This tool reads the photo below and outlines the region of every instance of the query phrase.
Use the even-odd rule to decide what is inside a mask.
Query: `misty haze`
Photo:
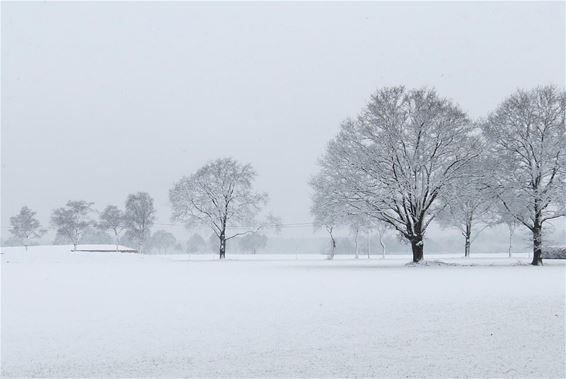
[[[566,24],[565,2],[264,2],[6,2],[1,3],[1,377],[40,378],[321,377],[495,377],[566,378]]]

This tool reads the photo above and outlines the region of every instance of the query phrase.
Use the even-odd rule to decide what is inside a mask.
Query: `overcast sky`
[[[191,173],[211,159],[228,156],[253,164],[258,173],[257,188],[270,194],[270,208],[287,223],[310,221],[310,191],[307,183],[328,140],[337,132],[340,121],[359,112],[376,88],[393,85],[434,86],[440,94],[454,100],[473,117],[483,116],[515,89],[545,84],[564,84],[565,72],[564,3],[302,3],[78,3],[2,3],[2,233],[9,218],[25,204],[37,211],[42,222],[47,224],[50,211],[71,199],[93,200],[99,209],[111,203],[122,205],[128,193],[147,190],[155,199],[160,222],[169,222],[168,190],[180,177]]]

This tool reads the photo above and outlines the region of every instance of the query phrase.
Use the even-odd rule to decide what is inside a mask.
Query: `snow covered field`
[[[226,262],[210,256],[146,256],[123,253],[68,253],[69,247],[32,247],[27,253],[21,248],[2,248],[2,377],[11,377],[353,377],[565,377],[565,261],[546,261],[545,267],[529,267],[527,258],[509,259],[501,256],[470,258],[435,257],[451,265],[406,266],[409,256],[372,260],[340,257],[330,262],[319,256],[235,256],[228,253]]]

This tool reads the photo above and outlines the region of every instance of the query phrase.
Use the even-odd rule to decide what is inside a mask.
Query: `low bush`
[[[547,247],[543,248],[542,255],[543,259],[566,259],[566,246],[561,246],[559,247]]]

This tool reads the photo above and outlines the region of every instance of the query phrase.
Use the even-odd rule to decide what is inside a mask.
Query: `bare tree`
[[[345,217],[350,230],[353,235],[354,243],[354,249],[355,259],[359,259],[359,235],[367,226],[368,222],[367,218],[360,214],[350,214]]]
[[[352,223],[351,225],[350,223],[350,229],[353,235],[354,243],[354,253],[355,259],[359,259],[359,242],[358,244],[359,239],[359,235],[361,227],[360,225],[356,223]]]
[[[206,244],[205,240],[204,240],[200,234],[196,233],[194,233],[189,239],[187,242],[187,252],[190,253],[201,252],[205,250]]]
[[[543,224],[547,221],[566,215],[565,199],[566,145],[565,119],[566,115],[566,93],[554,87],[539,87],[528,91],[518,91],[507,98],[487,119],[483,125],[483,129],[490,144],[490,154],[493,164],[490,185],[505,208],[518,222],[532,232],[533,244],[533,265],[542,265]]]
[[[458,196],[451,198],[443,212],[439,216],[439,222],[442,227],[456,227],[464,238],[464,256],[469,257],[472,243],[479,235],[483,230],[492,225],[490,218],[490,204],[480,197],[476,197],[472,194],[463,192]],[[480,228],[477,232],[473,232],[473,228],[474,224],[480,224]]]
[[[183,178],[171,188],[169,195],[173,210],[172,219],[190,225],[205,225],[210,227],[219,240],[219,259],[225,258],[226,246],[227,241],[239,236],[258,231],[267,226],[268,223],[257,224],[256,218],[267,201],[267,195],[253,191],[252,185],[257,174],[250,164],[243,165],[230,158],[223,158],[210,162],[191,175]],[[228,235],[230,228],[238,228],[242,231]]]
[[[149,244],[152,249],[156,249],[160,254],[166,254],[167,250],[175,246],[176,242],[177,242],[175,237],[172,233],[162,230],[158,230],[152,234]]]
[[[17,240],[24,245],[26,252],[28,247],[33,239],[39,238],[45,234],[46,230],[41,228],[41,223],[35,218],[36,213],[26,206],[23,206],[18,214],[15,216],[10,217],[10,226],[9,231],[14,237]]]
[[[382,258],[385,259],[386,252],[386,248],[384,240],[384,238],[389,228],[388,229],[388,224],[378,221],[379,222],[374,222],[375,228],[377,232],[379,240],[382,250]]]
[[[334,235],[335,228],[340,225],[345,225],[350,223],[353,219],[353,217],[348,218],[349,214],[346,205],[341,203],[333,195],[331,182],[329,183],[330,178],[324,174],[319,174],[312,179],[310,184],[314,191],[312,201],[311,213],[314,217],[314,224],[315,229],[325,228],[330,238],[330,246],[328,255],[328,259],[333,259],[336,248],[336,241]]]
[[[336,249],[336,240],[333,233],[335,226],[331,224],[326,224],[324,226],[330,237],[330,247],[329,252],[328,259],[332,260],[334,257]]]
[[[434,90],[407,90],[403,87],[379,89],[357,119],[344,122],[339,133],[329,144],[324,158],[320,161],[321,171],[318,176],[325,179],[319,181],[329,187],[325,191],[330,202],[348,210],[388,224],[411,243],[414,263],[423,259],[423,236],[440,209],[438,199],[450,183],[462,177],[466,167],[478,157],[477,138],[472,136],[473,127],[464,113],[450,101],[439,97]]]
[[[508,233],[508,245],[507,249],[508,253],[508,257],[512,257],[513,239],[518,222],[516,218],[507,210],[503,203],[496,197],[494,202],[492,203],[493,207],[494,217],[494,224],[503,224],[507,227]],[[508,199],[509,204],[513,204],[513,199]],[[510,205],[511,208],[515,209],[518,208],[514,205]],[[492,183],[488,183],[487,189],[492,189],[488,186]]]
[[[266,235],[259,233],[251,233],[241,237],[238,242],[240,248],[249,251],[253,254],[256,254],[258,249],[266,248],[265,247],[267,244],[268,239]]]
[[[183,251],[183,246],[181,242],[176,242],[174,246],[175,251],[179,252],[180,253],[184,252]]]
[[[108,205],[99,216],[100,220],[97,226],[101,229],[105,231],[111,231],[113,234],[117,252],[119,250],[120,234],[125,230],[126,226],[126,222],[124,212],[117,207],[113,205]]]
[[[487,175],[486,166],[482,160],[478,160],[474,166],[469,168],[468,174],[450,184],[441,199],[443,203],[444,207],[438,216],[438,220],[441,227],[453,227],[458,229],[464,238],[464,256],[469,257],[472,243],[480,234],[485,229],[495,224],[494,198],[491,193],[483,184]],[[479,225],[479,229],[476,231],[473,225]]]
[[[73,250],[77,250],[77,245],[80,243],[83,233],[94,224],[90,217],[93,203],[84,201],[68,201],[65,206],[54,210],[51,217],[51,222],[59,235],[63,236],[72,242],[73,246]]]
[[[125,212],[124,216],[126,229],[126,237],[136,244],[140,253],[144,252],[144,246],[151,233],[151,228],[155,221],[155,210],[152,197],[148,193],[142,192],[137,192],[139,193],[129,195],[126,201]]]
[[[510,219],[504,222],[507,225],[509,234],[508,249],[508,255],[510,259],[512,256],[512,251],[513,237],[515,229],[517,224],[515,220],[514,219]]]

